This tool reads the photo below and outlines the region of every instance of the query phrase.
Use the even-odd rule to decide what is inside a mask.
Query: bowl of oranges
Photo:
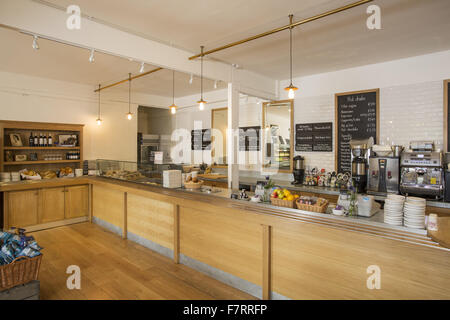
[[[292,208],[295,208],[295,202],[299,197],[300,196],[296,194],[292,194],[289,190],[285,189],[278,188],[274,190],[273,191],[271,195],[271,204],[276,206]]]

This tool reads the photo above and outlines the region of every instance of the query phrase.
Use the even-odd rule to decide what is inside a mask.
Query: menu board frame
[[[335,95],[335,169],[336,173],[339,169],[338,167],[339,145],[340,141],[339,134],[339,129],[340,125],[339,120],[339,116],[338,112],[339,108],[338,101],[339,103],[339,97],[353,95],[369,93],[375,93],[376,95],[376,143],[379,143],[380,139],[379,137],[380,133],[380,111],[379,113],[380,105],[380,88],[372,89],[337,93]]]
[[[450,79],[446,79],[448,80],[444,80],[444,86],[443,84],[444,92],[444,135],[443,133],[444,139],[444,146],[445,152],[450,152],[450,109],[449,111],[450,105]]]

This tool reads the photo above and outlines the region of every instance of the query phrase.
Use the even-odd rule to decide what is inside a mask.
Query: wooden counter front
[[[121,229],[124,238],[132,233],[172,251],[176,264],[182,255],[261,288],[264,299],[280,296],[295,299],[450,299],[450,251],[440,246],[425,235],[362,225],[283,211],[245,204],[230,200],[198,194],[93,177],[94,203],[93,217],[105,220]],[[381,270],[381,289],[368,289],[367,282],[371,274],[367,270],[375,267]]]

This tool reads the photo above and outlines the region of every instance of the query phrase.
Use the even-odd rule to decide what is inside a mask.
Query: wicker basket
[[[319,201],[323,204],[319,206],[319,205],[300,204],[299,201],[301,199],[297,199],[296,202],[297,209],[307,211],[321,213],[325,213],[329,204],[327,200],[319,197],[317,201]]]
[[[295,208],[295,200],[282,200],[278,198],[271,197],[271,204],[275,206],[291,208]]]
[[[39,272],[42,256],[42,254],[32,258],[26,257],[19,257],[15,259],[9,264],[0,266],[0,291],[8,289],[38,279]]]

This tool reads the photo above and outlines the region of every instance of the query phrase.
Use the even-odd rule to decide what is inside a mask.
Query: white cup
[[[195,171],[191,172],[191,174],[192,178],[196,178],[197,176],[198,171]]]
[[[76,177],[80,177],[83,176],[83,169],[75,169],[75,175]]]

